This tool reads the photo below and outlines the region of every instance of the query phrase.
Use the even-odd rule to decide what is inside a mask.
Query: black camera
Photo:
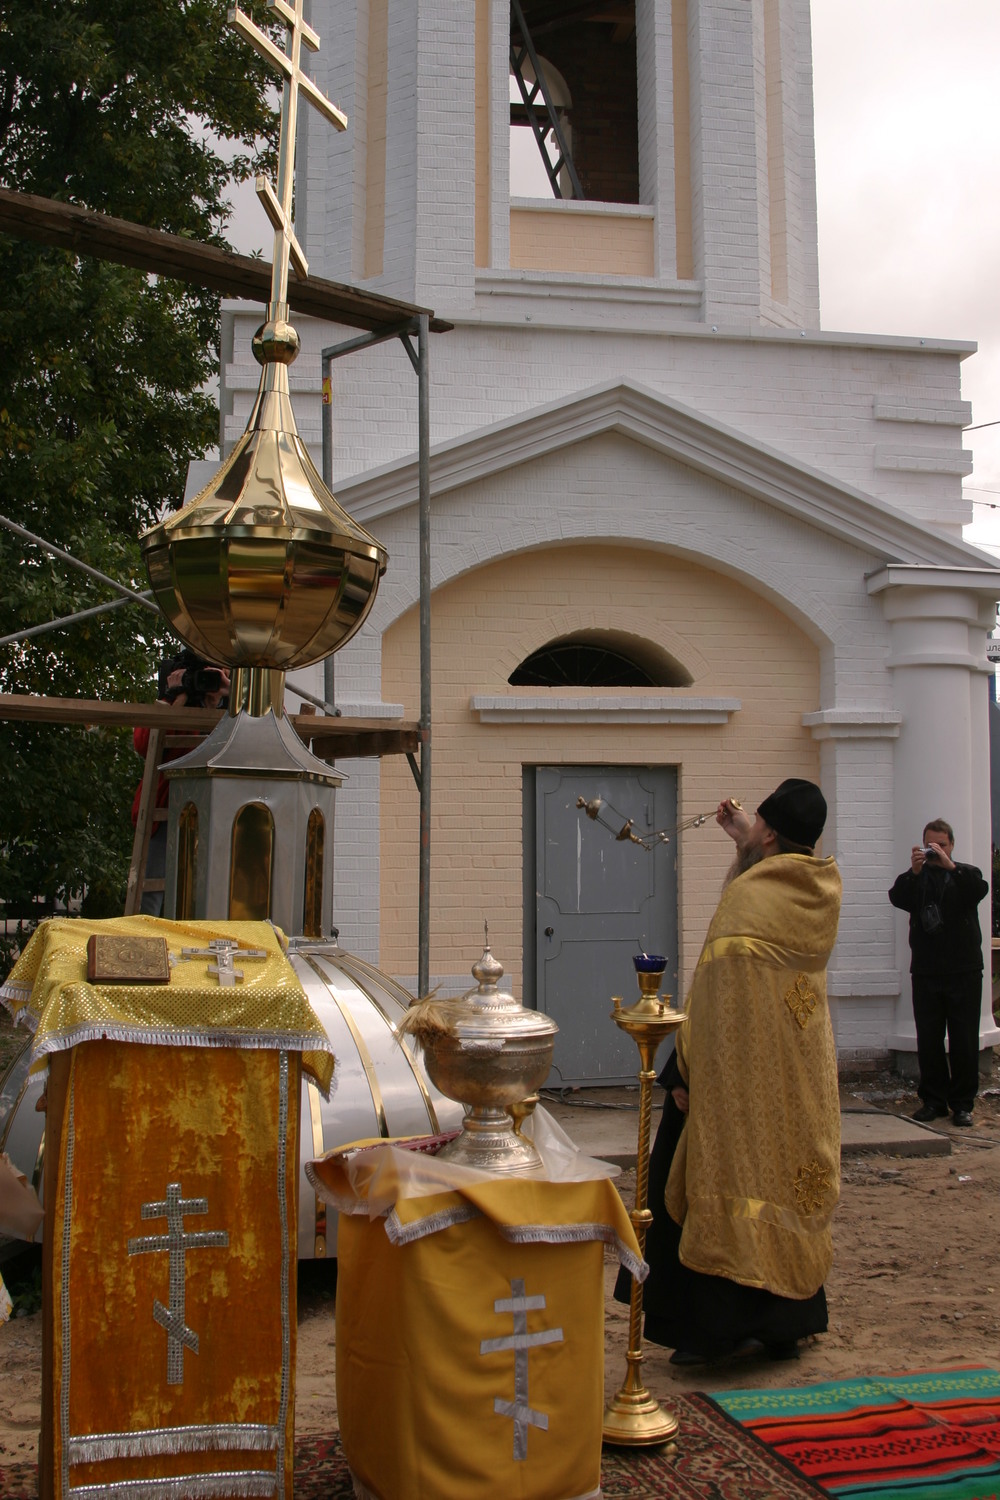
[[[180,653],[161,662],[158,671],[158,685],[159,697],[172,704],[181,694],[185,695],[187,707],[205,707],[205,696],[220,690],[224,684],[221,669],[209,665],[192,651],[186,649]],[[179,669],[183,669],[183,675],[180,685],[172,687],[167,686],[168,678]],[[219,707],[227,707],[227,697],[220,699]]]
[[[219,690],[222,685],[222,675],[219,669],[206,666],[185,669],[180,691],[186,695],[188,704],[192,706],[202,706],[205,695]]]

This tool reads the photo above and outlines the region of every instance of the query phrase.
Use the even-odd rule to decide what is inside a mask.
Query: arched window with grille
[[[552,640],[525,658],[508,678],[509,685],[529,687],[595,687],[599,688],[688,687],[692,681],[690,673],[671,655],[653,642],[621,632],[591,630],[578,632]]]

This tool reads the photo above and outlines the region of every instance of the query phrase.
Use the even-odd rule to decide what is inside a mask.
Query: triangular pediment
[[[616,433],[764,503],[785,514],[889,562],[952,568],[998,569],[996,558],[919,522],[898,509],[660,393],[633,382],[618,380],[594,387],[433,446],[430,455],[430,488],[434,498],[604,434]],[[409,457],[341,482],[337,495],[355,517],[367,525],[418,500],[417,458]]]

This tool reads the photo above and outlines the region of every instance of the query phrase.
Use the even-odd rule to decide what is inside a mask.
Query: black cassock
[[[670,1167],[687,1117],[676,1106],[670,1090],[685,1084],[673,1053],[657,1080],[668,1092],[650,1158],[648,1204],[654,1218],[646,1235],[645,1258],[651,1269],[643,1287],[644,1339],[709,1359],[727,1356],[751,1338],[776,1349],[813,1333],[827,1331],[828,1321],[824,1288],[804,1300],[787,1298],[768,1291],[692,1270],[679,1260],[681,1228],[667,1213],[664,1198]],[[622,1268],[615,1287],[616,1301],[629,1303],[632,1277]]]

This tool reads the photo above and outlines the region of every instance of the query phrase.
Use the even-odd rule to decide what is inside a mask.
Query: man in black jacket
[[[912,848],[910,869],[899,875],[888,895],[892,905],[909,913],[912,990],[920,1078],[918,1092],[923,1103],[912,1118],[923,1123],[947,1115],[950,1107],[956,1126],[972,1126],[972,1108],[978,1089],[979,1029],[983,979],[982,933],[976,909],[989,890],[979,868],[953,862],[954,835],[949,823],[937,818],[924,827],[922,845]]]

